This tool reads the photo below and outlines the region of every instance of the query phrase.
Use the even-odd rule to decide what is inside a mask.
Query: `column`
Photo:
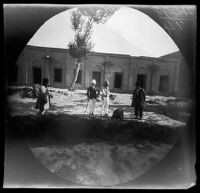
[[[110,82],[111,82],[110,78],[109,67],[109,63],[108,65],[109,61],[109,56],[106,55],[105,59],[104,70],[104,81],[107,80]]]
[[[131,67],[131,56],[129,56],[129,60],[128,69],[128,77],[127,90],[128,92],[130,89],[129,90],[130,78],[131,71],[130,73]]]
[[[175,81],[174,86],[174,90],[175,96],[177,96],[179,91],[179,77],[180,67],[180,63],[181,61],[180,60],[176,62],[175,71],[175,79],[174,83]]]
[[[64,87],[67,87],[67,78],[66,77],[68,68],[67,67],[67,63],[68,65],[67,60],[67,51],[65,54],[63,65],[64,63],[63,74],[64,77],[63,78],[64,83]]]

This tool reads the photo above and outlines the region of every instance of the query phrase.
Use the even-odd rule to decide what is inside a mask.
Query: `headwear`
[[[91,83],[96,84],[96,80],[94,78],[91,82]]]
[[[105,84],[109,85],[109,81],[107,80],[106,79]]]
[[[49,83],[49,79],[47,78],[43,78],[43,84],[48,84]]]
[[[138,80],[135,84],[136,86],[140,86],[141,85],[139,81]]]

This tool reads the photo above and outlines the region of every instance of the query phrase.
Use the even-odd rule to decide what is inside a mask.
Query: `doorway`
[[[160,80],[159,91],[163,93],[164,93],[168,92],[169,82],[169,76],[167,75],[162,75],[161,77],[160,75]]]
[[[122,78],[123,74],[121,73],[115,73],[114,87],[115,88],[121,89],[122,85]]]
[[[96,87],[99,87],[100,89],[101,85],[101,72],[97,71],[93,71],[93,74],[92,79],[95,79],[96,81]]]
[[[62,69],[60,68],[55,68],[54,71],[54,82],[61,83],[62,83]]]
[[[138,74],[137,77],[137,82],[138,80],[141,84],[141,87],[144,89],[146,89],[146,75],[142,74]]]
[[[41,83],[42,76],[41,78],[42,75],[41,70],[41,68],[39,67],[33,67],[33,83],[36,84]]]

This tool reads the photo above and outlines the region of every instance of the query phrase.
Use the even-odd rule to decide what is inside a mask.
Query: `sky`
[[[122,7],[116,11],[108,21],[104,24],[95,24],[93,28],[92,40],[95,44],[95,45],[92,51],[99,52],[110,53],[123,54],[127,54],[133,56],[140,56],[159,57],[163,55],[178,51],[179,49],[169,35],[154,21],[150,17],[139,11],[135,9],[128,7]],[[66,48],[69,41],[73,40],[74,33],[71,27],[70,15],[72,8],[59,14],[53,17],[44,23],[33,36],[28,43],[28,45],[39,46],[43,47]]]

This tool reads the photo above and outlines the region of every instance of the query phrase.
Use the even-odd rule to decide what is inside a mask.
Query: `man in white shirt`
[[[105,111],[105,116],[108,117],[109,105],[109,94],[110,96],[109,82],[107,79],[104,84],[104,88],[102,90],[102,101],[101,116],[102,116]]]

